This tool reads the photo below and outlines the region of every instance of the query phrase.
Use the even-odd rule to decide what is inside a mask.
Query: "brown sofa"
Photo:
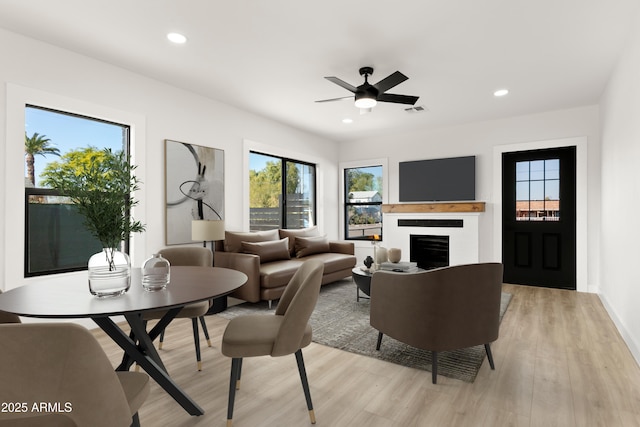
[[[270,301],[280,298],[289,280],[306,259],[320,259],[324,265],[322,284],[331,283],[351,275],[351,269],[355,266],[354,245],[350,242],[334,242],[319,234],[317,226],[303,229],[277,229],[259,232],[226,232],[223,244],[217,245],[214,261],[215,266],[234,269],[245,273],[248,277],[246,284],[230,295],[249,302]]]

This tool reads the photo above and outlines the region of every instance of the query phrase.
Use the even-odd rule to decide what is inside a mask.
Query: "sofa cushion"
[[[291,259],[289,260],[284,260],[276,261],[260,265],[260,284],[262,288],[276,288],[286,286],[293,275],[300,267],[305,260]]]
[[[280,238],[289,237],[289,249],[292,256],[295,256],[295,241],[296,237],[308,237],[319,236],[319,232],[317,226],[313,226],[308,228],[298,229],[280,229],[279,234]]]
[[[314,237],[296,237],[295,244],[295,249],[296,257],[299,258],[305,257],[312,254],[330,252],[330,247],[329,242],[326,236],[318,236]]]
[[[225,231],[224,250],[226,252],[241,252],[242,248],[242,242],[252,242],[275,241],[280,239],[277,229],[258,232],[235,232]]]
[[[356,256],[352,255],[328,252],[329,253],[320,253],[311,255],[299,261],[305,261],[308,259],[316,259],[321,260],[324,264],[324,275],[326,275],[340,271],[353,269],[357,262]]]
[[[276,241],[253,242],[241,241],[242,252],[257,255],[260,257],[260,263],[265,263],[280,260],[286,260],[290,259],[290,254],[289,249],[288,238],[284,238]]]

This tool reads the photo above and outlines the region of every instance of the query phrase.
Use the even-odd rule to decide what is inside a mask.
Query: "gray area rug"
[[[431,371],[431,352],[418,349],[407,345],[387,336],[384,337],[380,351],[375,350],[378,333],[369,323],[369,300],[362,298],[356,303],[356,285],[349,278],[335,283],[323,286],[315,309],[310,321],[313,329],[313,341],[319,344],[413,368]],[[475,347],[438,353],[438,374],[444,376],[468,382],[474,381],[486,355],[483,344]],[[269,310],[266,302],[254,303],[243,303],[229,308],[218,315],[228,319],[245,314],[273,314],[275,307]],[[511,299],[511,295],[503,292],[502,296],[500,318],[503,316]]]

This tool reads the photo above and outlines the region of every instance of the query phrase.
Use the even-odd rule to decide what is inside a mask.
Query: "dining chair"
[[[150,392],[149,378],[146,373],[128,372],[115,372],[111,362],[92,333],[82,326],[72,323],[28,323],[24,324],[0,324],[0,340],[2,347],[0,354],[0,399],[9,411],[0,411],[0,426],[31,426],[64,427],[68,426],[117,427],[140,426],[138,411]]]
[[[163,249],[158,252],[173,266],[199,266],[212,267],[213,263],[213,255],[210,249],[202,247],[177,247]],[[191,318],[195,346],[198,372],[202,369],[198,320],[200,323],[208,345],[211,348],[211,343],[204,316],[210,308],[210,300],[186,305],[178,314],[175,318]],[[159,310],[144,313],[143,318],[145,321],[162,318],[167,310]],[[165,331],[163,330],[160,335],[158,348],[162,349],[164,341],[164,335]]]
[[[309,260],[304,262],[290,280],[279,301],[274,315],[249,315],[233,318],[228,324],[222,338],[222,354],[232,358],[229,392],[227,426],[232,426],[235,391],[240,388],[240,381],[243,357],[269,356],[276,357],[295,353],[299,372],[312,425],[316,423],[301,349],[311,344],[312,330],[308,322],[317,302],[325,264],[318,260]]]

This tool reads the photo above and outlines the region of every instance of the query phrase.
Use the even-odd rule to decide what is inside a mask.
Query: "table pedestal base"
[[[151,377],[191,415],[199,416],[204,414],[204,410],[183,391],[169,376],[152,342],[173,319],[181,309],[181,307],[169,310],[148,334],[141,314],[124,315],[131,328],[131,336],[127,335],[111,318],[105,317],[93,318],[94,322],[124,350],[123,360],[116,370],[123,371],[129,370],[134,362],[143,368],[147,373]]]

